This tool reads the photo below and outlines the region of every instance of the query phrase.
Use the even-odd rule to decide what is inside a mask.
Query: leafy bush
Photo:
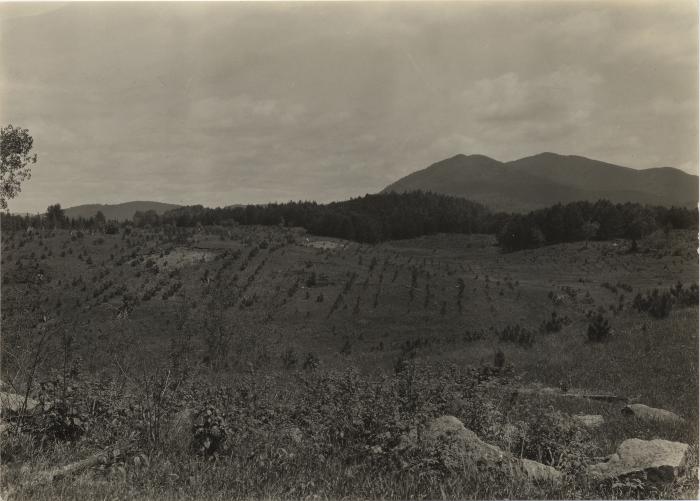
[[[567,415],[549,408],[531,406],[528,410],[528,417],[526,422],[521,422],[520,431],[518,435],[519,441],[514,448],[520,451],[523,457],[552,466],[567,473],[581,472],[595,452],[589,431]]]
[[[208,406],[199,412],[193,425],[193,446],[196,453],[205,456],[211,456],[225,451],[226,441],[230,431],[223,415],[214,406]]]

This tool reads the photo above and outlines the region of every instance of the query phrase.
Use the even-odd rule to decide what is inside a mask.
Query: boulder
[[[647,441],[639,439],[628,439],[623,442],[612,456],[605,462],[593,465],[588,468],[588,474],[593,478],[599,480],[609,480],[623,478],[637,478],[654,482],[671,482],[684,470],[686,462],[689,445],[678,442],[674,442],[658,439]]]
[[[472,431],[466,428],[460,420],[452,416],[443,416],[433,420],[425,430],[422,437],[424,446],[428,448],[440,451],[446,466],[455,468],[466,464],[493,463],[502,462],[506,457],[505,453],[497,447],[484,442]]]
[[[624,407],[621,411],[622,414],[628,416],[632,416],[647,422],[653,422],[674,425],[684,424],[685,420],[673,412],[661,409],[650,407],[643,404],[631,404]]]
[[[4,392],[0,392],[0,410],[3,415],[12,414],[17,414],[21,412],[25,403],[25,397],[14,393]],[[30,413],[34,412],[41,404],[37,401],[27,397],[25,412]]]
[[[540,482],[557,483],[562,480],[562,476],[561,472],[550,466],[528,459],[520,459],[520,465],[523,472],[528,479],[533,482]]]
[[[579,424],[586,428],[590,429],[594,429],[599,427],[604,424],[604,418],[600,415],[582,415],[573,415],[572,418]]]
[[[562,474],[552,467],[527,459],[519,459],[495,446],[482,441],[474,432],[466,428],[460,420],[452,416],[443,416],[432,421],[424,431],[422,437],[422,446],[439,452],[442,460],[448,468],[460,469],[466,467],[471,470],[481,465],[504,467],[504,470],[516,475],[522,475],[528,480],[534,482],[557,482],[561,480]]]

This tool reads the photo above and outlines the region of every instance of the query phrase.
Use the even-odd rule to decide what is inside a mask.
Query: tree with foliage
[[[590,240],[594,239],[597,235],[600,228],[600,224],[596,221],[587,221],[582,224],[580,229],[581,235],[585,241],[587,247]]]
[[[636,248],[636,241],[642,238],[652,232],[657,228],[657,224],[651,211],[638,207],[636,207],[630,211],[630,216],[626,228],[626,235],[632,242]]]
[[[9,125],[0,130],[0,209],[8,209],[8,199],[15,198],[21,190],[21,183],[31,177],[30,166],[36,163],[37,155],[30,152],[33,146],[33,139],[29,134],[29,130]]]
[[[102,211],[97,211],[93,218],[96,225],[101,228],[105,225],[106,219]]]
[[[158,225],[160,221],[160,218],[157,212],[153,210],[144,211],[136,211],[133,217],[134,224],[139,227],[152,226]],[[182,224],[182,226],[186,226],[186,224]]]
[[[514,215],[504,226],[497,235],[497,239],[500,246],[507,251],[512,251],[516,250],[540,247],[545,242],[545,238],[541,230],[532,217]]]
[[[47,223],[55,228],[63,226],[66,219],[64,212],[59,203],[48,206],[46,214]]]

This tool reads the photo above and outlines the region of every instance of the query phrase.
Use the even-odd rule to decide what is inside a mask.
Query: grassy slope
[[[187,329],[195,333],[190,359],[204,380],[226,382],[240,370],[285,374],[279,355],[291,349],[301,363],[308,352],[320,358],[321,371],[356,366],[368,374],[391,369],[405,340],[423,340],[417,357],[429,363],[447,360],[462,366],[489,364],[500,347],[526,382],[557,386],[562,379],[577,387],[631,396],[649,405],[665,407],[697,422],[698,308],[675,309],[667,319],[655,320],[630,308],[634,294],[653,288],[695,282],[698,270],[694,236],[687,232],[653,236],[641,244],[641,252],[627,255],[625,242],[570,244],[502,255],[489,236],[436,236],[372,246],[343,242],[336,249],[316,249],[297,232],[268,228],[237,228],[220,234],[196,234],[180,244],[145,231],[130,235],[73,237],[59,230],[48,236],[3,235],[3,349],[36,332],[41,309],[49,313],[47,325],[67,325],[76,338],[75,351],[84,357],[85,371],[91,375],[114,370],[116,360],[134,367],[166,358],[183,311],[188,311]],[[39,497],[95,497],[114,488],[121,497],[150,497],[165,487],[164,497],[205,495],[214,498],[223,466],[209,467],[195,459],[169,459],[180,480],[167,483],[160,458],[142,477],[134,486],[115,479],[97,483],[88,476],[34,493]],[[672,431],[641,428],[621,419],[618,408],[609,404],[553,401],[528,401],[523,413],[535,406],[559,408],[571,412],[600,412],[610,423],[596,442],[602,453],[610,453],[623,438],[664,436],[697,443],[696,427]],[[351,481],[338,474],[346,465],[332,463],[322,473],[333,484],[304,490],[335,498],[350,492],[371,497],[409,497],[412,483],[390,475],[378,483],[360,475]],[[213,357],[202,334],[208,301],[232,292],[236,306],[225,311],[224,320],[233,332],[226,363],[211,373],[202,362]],[[572,321],[558,333],[537,333],[533,348],[499,342],[493,330],[515,323],[534,331],[554,311]],[[586,343],[586,310],[607,307],[615,336],[605,344]],[[290,490],[289,481],[271,479],[246,492],[259,497],[299,497],[303,493]],[[575,491],[535,493],[509,485],[496,492],[478,491],[475,496],[570,496]],[[64,446],[32,456],[31,467],[41,462],[59,463],[79,452]],[[156,287],[159,292],[133,306],[127,319],[117,318],[124,292],[141,298]],[[14,374],[14,359],[4,354],[3,381]],[[465,282],[461,313],[457,299],[457,278]],[[465,497],[458,487],[441,486],[447,496]],[[172,297],[163,300],[162,293],[177,283],[183,284]],[[632,292],[601,287],[604,282],[632,288]],[[511,405],[504,396],[492,395],[497,406]],[[483,339],[469,341],[464,334],[483,332]],[[213,292],[204,295],[206,269]],[[294,484],[306,473],[288,473]],[[435,495],[433,487],[422,486],[416,490]],[[317,284],[307,287],[306,281],[315,272]],[[194,483],[183,472],[197,470]],[[52,318],[60,300],[61,319]],[[149,258],[159,266],[156,274],[148,263]],[[609,495],[591,490],[591,497]],[[61,353],[60,342],[51,348]],[[297,243],[288,243],[293,232]],[[237,488],[228,484],[228,495]]]

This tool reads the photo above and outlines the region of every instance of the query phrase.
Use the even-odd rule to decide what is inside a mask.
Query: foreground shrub
[[[528,408],[527,421],[518,423],[520,443],[514,444],[514,449],[519,450],[524,458],[534,460],[569,473],[581,472],[597,452],[594,448],[589,431],[567,415],[549,408],[532,406]]]
[[[225,452],[225,448],[227,436],[231,433],[225,418],[215,407],[208,406],[199,412],[193,426],[193,446],[195,451],[199,454],[205,456],[210,456]]]

